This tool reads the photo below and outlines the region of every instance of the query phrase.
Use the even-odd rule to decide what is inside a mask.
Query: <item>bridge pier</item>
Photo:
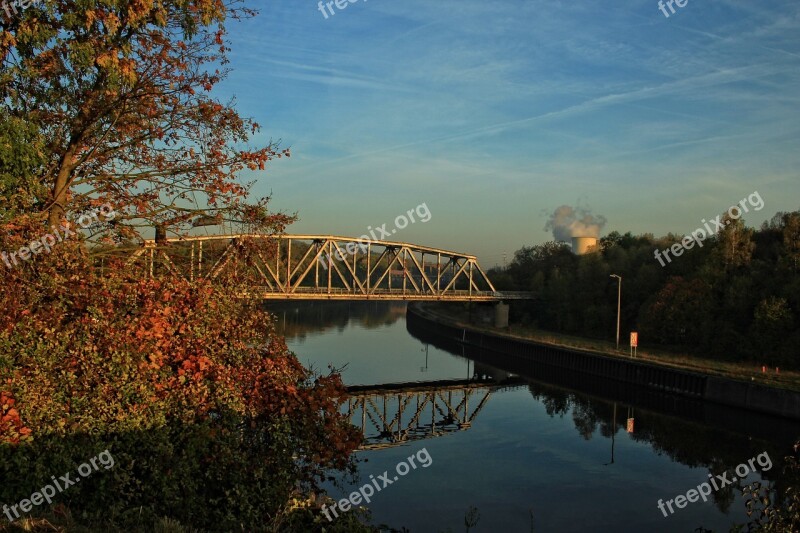
[[[496,328],[507,328],[509,325],[509,310],[510,306],[502,302],[498,302],[495,306],[495,324],[494,324]]]

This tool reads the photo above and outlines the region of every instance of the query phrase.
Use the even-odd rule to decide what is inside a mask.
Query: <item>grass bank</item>
[[[612,357],[623,358],[631,358],[627,342],[627,334],[620,338],[620,350],[618,351],[614,342],[610,342],[546,331],[528,325],[512,324],[507,328],[495,328],[493,324],[479,323],[475,318],[479,315],[473,312],[472,319],[466,308],[449,304],[426,303],[418,305],[425,311],[440,320],[459,327],[506,337],[533,341],[543,344],[565,348],[576,348]],[[748,363],[713,360],[660,348],[653,348],[645,346],[638,347],[636,359],[663,366],[744,381],[750,381],[770,387],[795,391],[800,391],[800,372],[773,368],[768,368],[762,373],[762,365],[757,362]]]

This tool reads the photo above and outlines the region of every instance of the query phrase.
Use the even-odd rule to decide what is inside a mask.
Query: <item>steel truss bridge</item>
[[[154,277],[163,272],[177,273],[189,280],[234,278],[248,288],[244,297],[269,300],[352,300],[483,301],[488,302],[531,298],[531,293],[497,292],[474,256],[451,251],[405,243],[362,239],[327,235],[282,235],[237,234],[233,235],[193,236],[156,242],[149,239],[128,258],[128,265],[138,265],[147,276]]]
[[[349,398],[345,404],[347,414],[354,425],[360,428],[364,435],[364,442],[359,449],[370,450],[400,446],[409,442],[447,435],[469,429],[476,418],[488,401],[493,392],[510,388],[522,381],[517,379],[501,384],[491,380],[482,381],[468,380],[450,380],[434,382],[347,387]]]

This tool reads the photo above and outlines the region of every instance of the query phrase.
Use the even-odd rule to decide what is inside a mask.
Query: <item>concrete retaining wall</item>
[[[575,348],[565,348],[457,327],[425,312],[414,304],[409,304],[407,320],[416,327],[440,337],[483,349],[522,357],[535,362],[594,376],[721,404],[792,419],[800,420],[800,393],[767,387],[762,385],[696,373],[636,360],[611,357]]]

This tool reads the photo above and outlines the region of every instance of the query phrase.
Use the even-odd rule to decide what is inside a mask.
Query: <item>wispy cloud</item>
[[[617,205],[616,186],[630,187],[636,180],[660,194],[659,198],[635,188],[642,197],[629,204],[622,220],[641,219],[641,227],[619,228],[634,231],[672,230],[670,219],[650,216],[654,202],[677,202],[684,190],[711,190],[720,179],[732,184],[764,179],[777,198],[791,198],[800,192],[785,176],[800,163],[795,145],[800,141],[800,69],[800,6],[793,0],[694,2],[666,20],[652,0],[639,0],[623,5],[535,0],[499,0],[488,4],[446,0],[374,1],[357,3],[326,21],[312,3],[268,4],[260,18],[235,28],[233,47],[235,72],[226,90],[239,96],[244,113],[255,117],[293,146],[295,158],[270,172],[262,188],[275,191],[281,203],[305,213],[304,223],[326,230],[331,221],[316,188],[335,194],[335,187],[391,212],[391,196],[398,194],[398,183],[406,182],[422,192],[441,193],[445,184],[463,201],[467,190],[475,202],[500,199],[492,188],[499,181],[518,188],[501,208],[522,218],[543,189],[566,204],[575,201],[577,188],[599,209]],[[508,238],[521,244],[547,235],[525,229]],[[683,217],[679,208],[664,216]],[[773,203],[774,209],[793,208]]]

